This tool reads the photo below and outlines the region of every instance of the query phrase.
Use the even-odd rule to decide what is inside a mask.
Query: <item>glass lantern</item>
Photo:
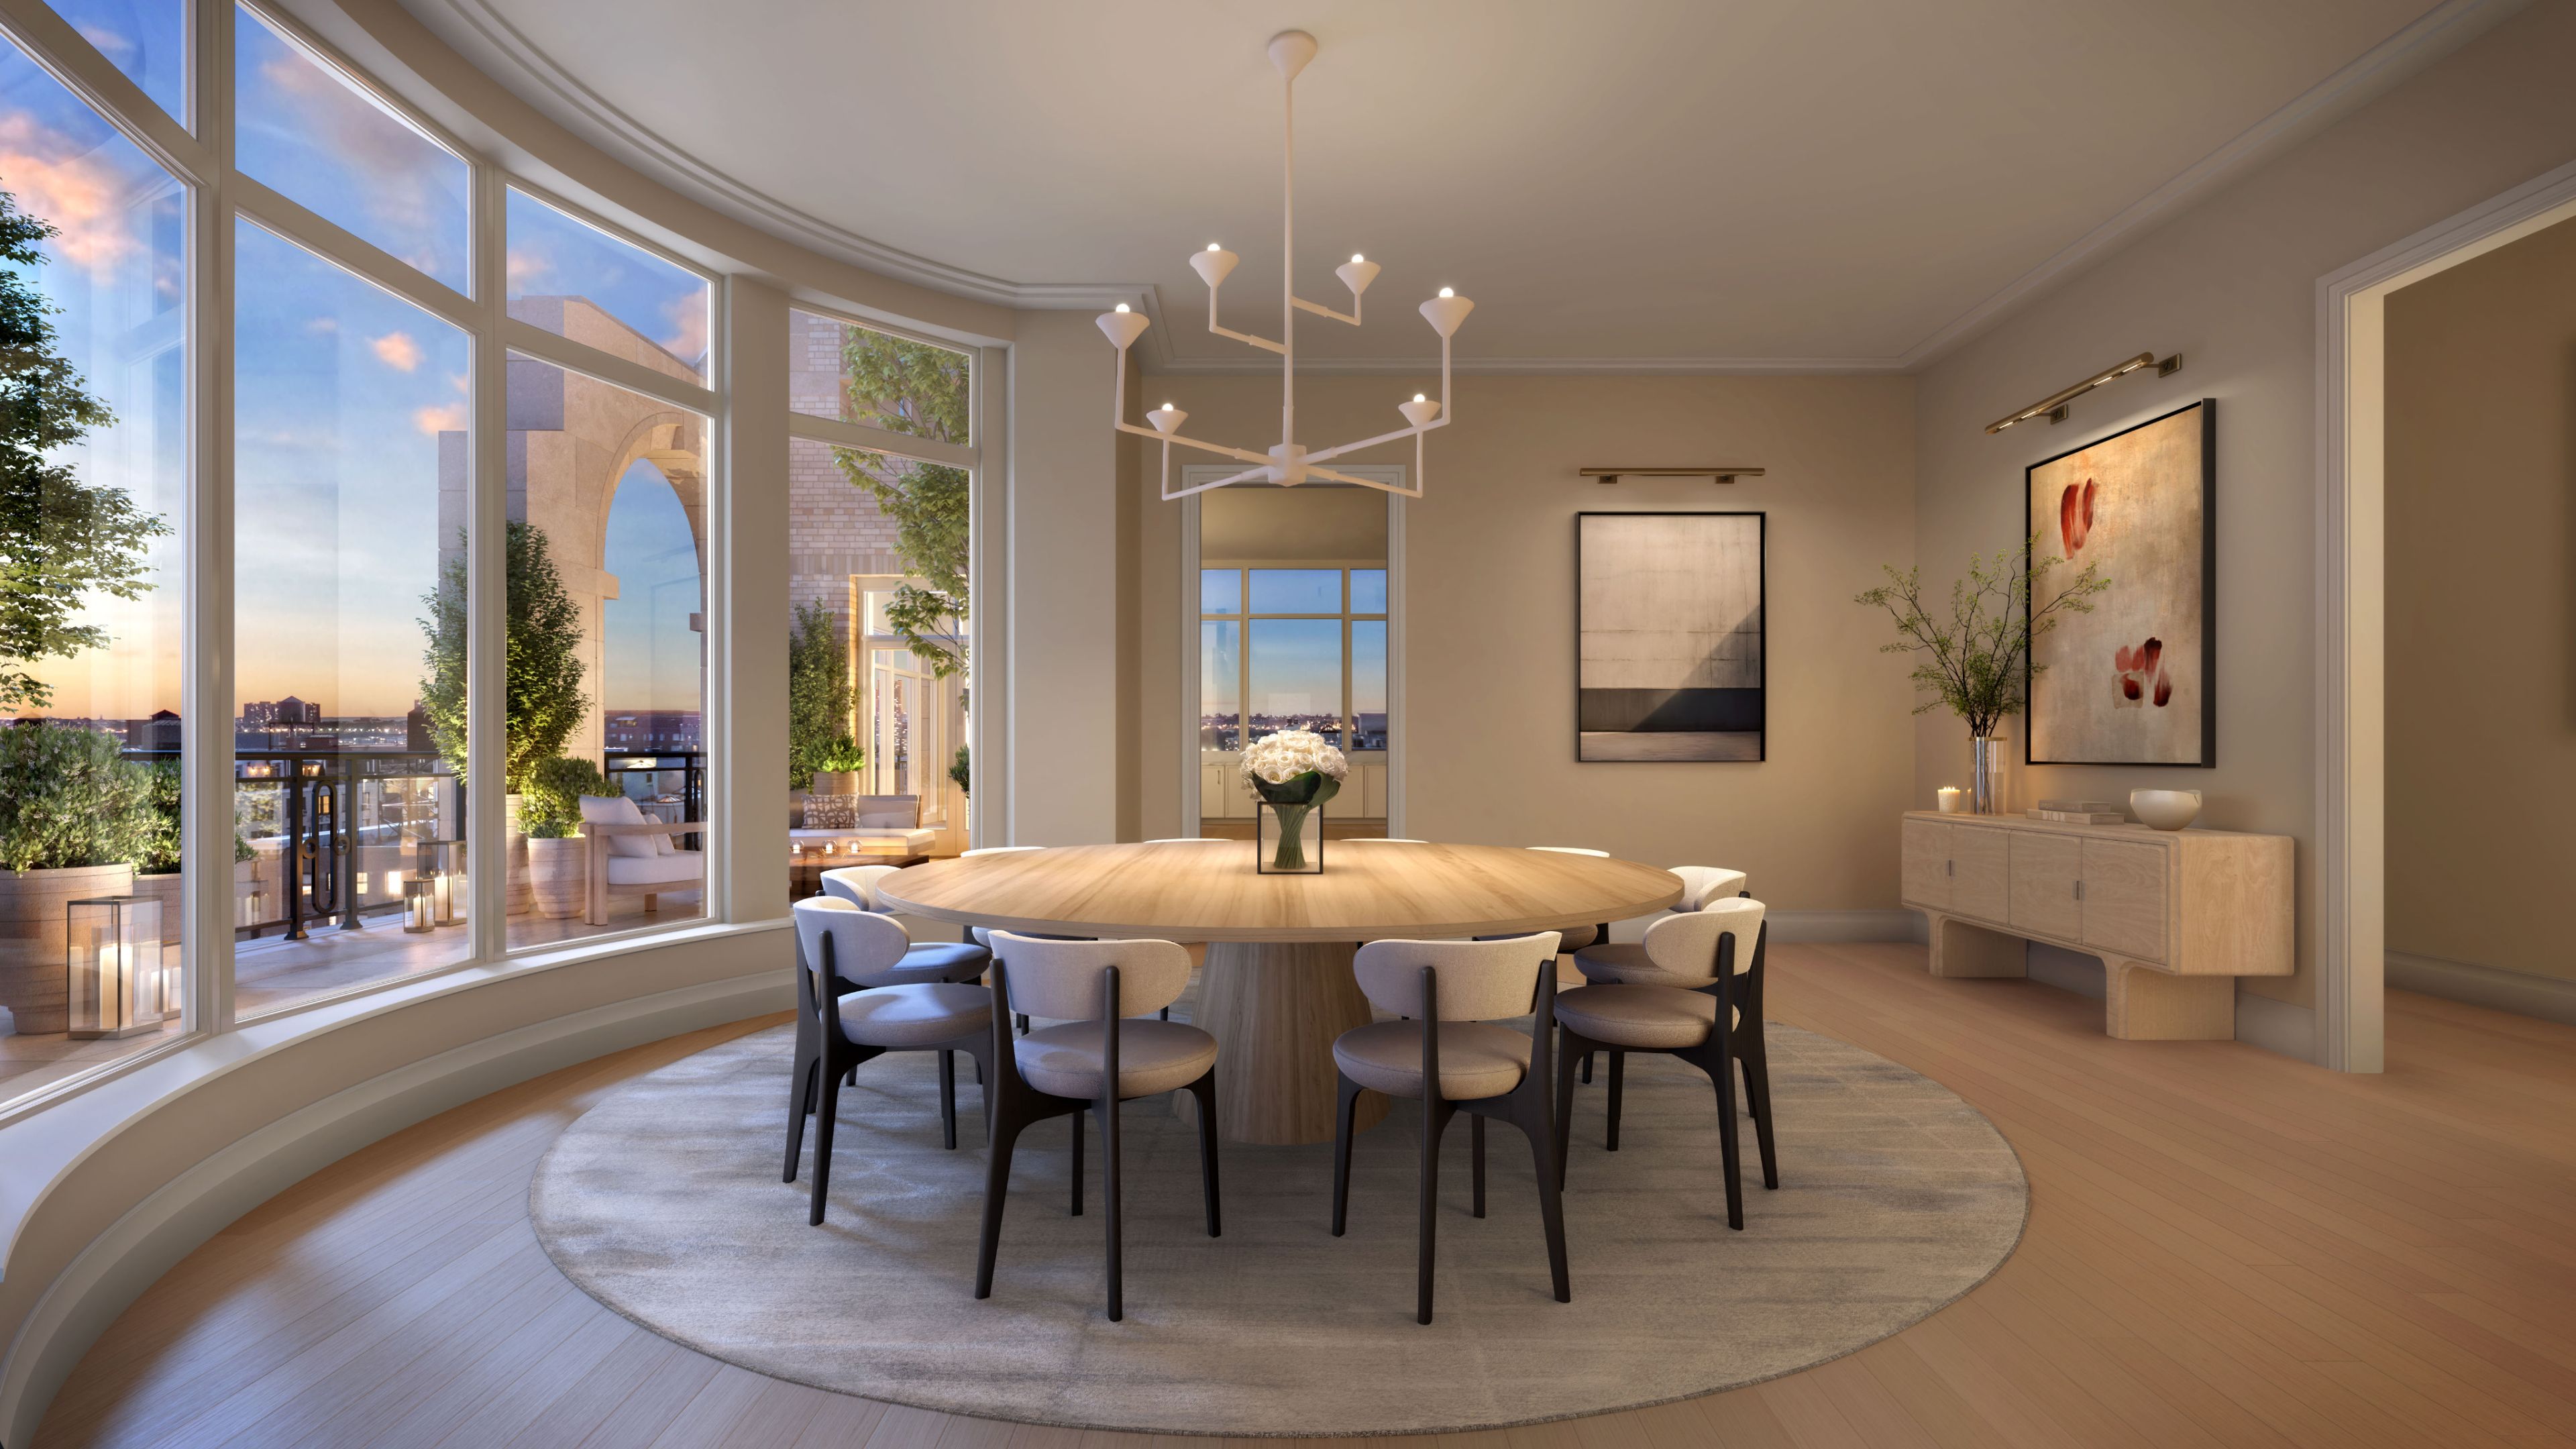
[[[1321,874],[1323,867],[1322,805],[1318,804],[1282,804],[1264,799],[1256,801],[1256,870],[1261,874],[1284,873]]]
[[[432,878],[415,875],[403,883],[403,929],[405,933],[419,934],[433,931],[437,924]]]
[[[178,1003],[167,996],[168,974],[163,958],[161,903],[155,898],[126,896],[73,900],[66,904],[68,1036],[74,1039],[126,1038],[154,1029],[176,1011]]]
[[[416,845],[414,878],[417,882],[425,885],[431,902],[431,922],[434,927],[457,924],[456,903],[462,884],[461,858],[464,842],[455,840],[424,840]]]

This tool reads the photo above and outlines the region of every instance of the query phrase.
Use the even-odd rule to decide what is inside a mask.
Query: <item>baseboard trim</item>
[[[1864,942],[1906,942],[1921,944],[1928,942],[1928,927],[1921,913],[1903,909],[1786,909],[1767,912],[1766,923],[1774,940],[1791,943]]]
[[[2493,967],[2390,950],[2385,955],[2385,984],[2389,987],[2569,1025],[2576,1025],[2576,981],[2528,974]]]
[[[474,1042],[346,1088],[232,1142],[160,1187],[94,1238],[50,1284],[11,1346],[0,1388],[0,1442],[29,1443],[47,1406],[80,1359],[117,1316],[184,1256],[253,1207],[343,1156],[431,1116],[513,1084],[605,1054],[701,1028],[792,1008],[792,982],[768,973],[711,982],[576,1012]]]
[[[2235,1001],[2235,1040],[2311,1064],[2316,1061],[2317,1021],[2315,1010],[2243,990],[2241,980]]]

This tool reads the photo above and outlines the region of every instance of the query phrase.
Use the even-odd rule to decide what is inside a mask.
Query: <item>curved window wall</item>
[[[708,810],[705,748],[714,478],[708,433],[724,402],[711,342],[721,320],[711,276],[506,177],[270,10],[213,0],[63,0],[0,26],[0,333],[35,359],[0,447],[0,706],[0,1042],[0,1114],[16,1113],[132,1057],[236,1022],[525,949],[703,919],[710,900],[702,832]],[[585,837],[584,816],[645,824]]]

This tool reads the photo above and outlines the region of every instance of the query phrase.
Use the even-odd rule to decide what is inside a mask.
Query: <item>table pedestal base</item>
[[[1348,943],[1268,943],[1218,942],[1208,945],[1195,1022],[1218,1040],[1218,1131],[1224,1141],[1288,1146],[1334,1140],[1337,1079],[1331,1045],[1342,1032],[1371,1023],[1372,1013],[1351,972],[1356,947]],[[1355,1129],[1365,1130],[1384,1118],[1389,1108],[1385,1096],[1368,1091],[1355,1104]]]

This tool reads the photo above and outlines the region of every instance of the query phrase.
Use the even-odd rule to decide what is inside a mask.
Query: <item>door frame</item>
[[[1180,499],[1179,641],[1179,779],[1180,825],[1186,835],[1201,830],[1199,720],[1200,685],[1199,650],[1200,493]],[[1387,751],[1387,834],[1405,835],[1405,643],[1404,496],[1390,492],[1385,495],[1387,514],[1388,629],[1386,698],[1389,732]],[[1400,465],[1342,465],[1340,470],[1396,487],[1406,486],[1406,466]],[[1196,487],[1240,470],[1237,465],[1186,464],[1182,469],[1184,487]]]

